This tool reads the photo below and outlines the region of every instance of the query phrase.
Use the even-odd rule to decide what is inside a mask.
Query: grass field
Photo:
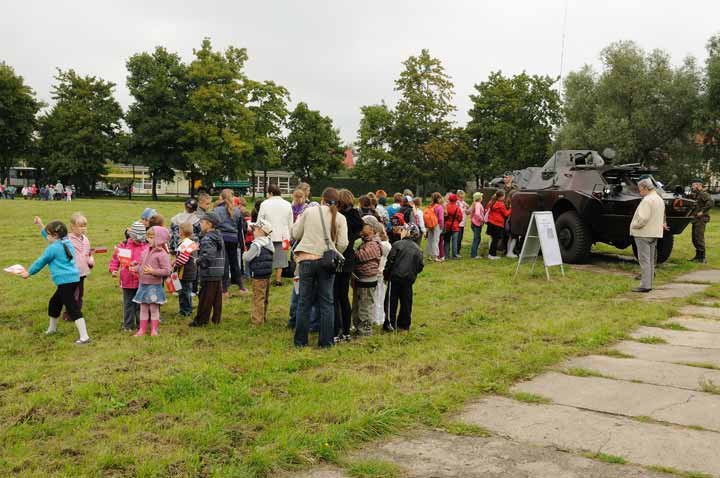
[[[531,276],[528,267],[513,281],[514,261],[463,260],[427,266],[415,287],[415,312],[410,335],[381,334],[328,350],[294,348],[286,322],[291,285],[271,289],[270,322],[261,328],[249,325],[249,297],[233,297],[226,303],[222,325],[196,330],[176,316],[178,308],[174,298],[163,309],[159,338],[135,338],[121,332],[121,293],[107,271],[108,254],[100,256],[86,284],[85,315],[93,342],[84,348],[73,345],[77,333],[71,323],[61,323],[59,335],[45,337],[47,300],[54,288],[46,271],[26,281],[3,273],[0,281],[0,476],[218,476],[261,477],[282,469],[298,468],[323,460],[346,466],[344,454],[360,443],[400,429],[419,425],[448,426],[448,415],[469,400],[487,393],[505,393],[512,382],[532,375],[568,356],[601,350],[639,324],[667,318],[680,302],[665,304],[618,302],[613,299],[636,284],[630,277],[567,268],[565,279],[554,269],[552,282],[546,282],[541,266]],[[29,264],[45,247],[32,222],[33,215],[66,220],[73,211],[82,210],[89,218],[89,234],[94,246],[114,246],[122,237],[124,229],[147,204],[117,200],[83,200],[72,202],[0,201],[3,213],[0,228],[0,265]],[[698,266],[686,262],[692,254],[688,231],[679,238],[671,261],[658,270],[659,282]],[[168,219],[181,208],[179,204],[159,203],[157,207]],[[720,242],[720,229],[711,221],[707,237],[710,245]],[[616,263],[607,268],[634,269],[631,265]],[[711,266],[720,266],[710,249]]]

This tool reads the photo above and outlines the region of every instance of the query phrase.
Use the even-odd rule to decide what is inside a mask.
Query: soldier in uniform
[[[513,181],[514,177],[512,172],[506,171],[503,176],[503,183],[502,188],[505,193],[505,205],[507,209],[511,208],[512,197],[519,189]],[[509,225],[510,227],[510,218],[508,218],[505,230],[506,231],[503,242],[506,242],[506,256],[512,258],[517,257],[514,250],[518,238],[511,235]]]
[[[709,211],[713,206],[713,201],[710,194],[704,187],[703,179],[692,179],[692,189],[694,193],[694,198],[696,202],[695,206],[692,212],[693,219],[692,228],[692,241],[696,251],[696,255],[691,261],[702,263],[706,263],[705,233],[706,224],[710,221]]]

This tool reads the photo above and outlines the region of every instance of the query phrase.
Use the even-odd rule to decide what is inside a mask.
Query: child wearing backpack
[[[496,191],[486,208],[486,212],[487,234],[491,236],[491,241],[488,256],[489,259],[496,260],[500,258],[497,254],[498,245],[504,236],[505,222],[512,212],[505,205],[505,192],[501,189]]]
[[[483,195],[480,191],[473,194],[473,202],[471,206],[469,206],[469,212],[473,234],[473,239],[471,247],[471,258],[481,258],[482,256],[478,254],[478,250],[481,245],[481,235],[482,227],[485,223],[485,209],[482,204]]]
[[[442,204],[442,195],[438,192],[434,192],[431,197],[431,204],[425,210],[423,214],[424,223],[427,230],[427,240],[426,252],[431,261],[439,262],[440,251],[439,248],[441,233],[444,227],[444,210]]]
[[[388,283],[388,313],[383,326],[383,330],[390,331],[395,328],[407,331],[410,329],[412,318],[413,286],[418,274],[424,269],[423,253],[414,241],[419,232],[416,225],[412,224],[402,228],[401,233],[401,240],[393,244],[392,248],[388,256],[384,272],[384,276]],[[398,303],[400,307],[398,316]]]
[[[446,259],[457,259],[461,258],[458,253],[458,242],[460,230],[460,225],[464,217],[463,211],[458,204],[458,196],[452,192],[449,196],[449,203],[446,212],[444,226],[444,251]]]
[[[255,325],[260,325],[267,321],[267,311],[269,300],[270,284],[270,280],[273,270],[274,245],[269,236],[272,232],[271,225],[267,222],[260,220],[250,225],[253,231],[254,239],[247,252],[243,255],[243,259],[252,279],[253,299],[253,305],[251,315],[251,323]]]

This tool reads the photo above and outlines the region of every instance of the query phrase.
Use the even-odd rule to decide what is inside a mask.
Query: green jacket
[[[703,189],[704,190],[697,191],[694,196],[696,203],[694,208],[692,212],[692,216],[696,219],[700,219],[707,223],[710,219],[709,212],[712,208],[714,206],[714,202],[710,194],[707,190]],[[698,213],[702,213],[701,217],[697,217]]]

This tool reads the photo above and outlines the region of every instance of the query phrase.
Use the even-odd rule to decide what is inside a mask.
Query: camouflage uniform
[[[694,198],[696,202],[695,206],[691,214],[693,218],[692,227],[692,241],[696,251],[696,256],[693,260],[701,262],[705,262],[705,255],[706,251],[704,238],[706,225],[710,220],[709,212],[713,205],[713,201],[710,194],[704,189],[695,192]],[[700,217],[697,213],[701,213]]]

